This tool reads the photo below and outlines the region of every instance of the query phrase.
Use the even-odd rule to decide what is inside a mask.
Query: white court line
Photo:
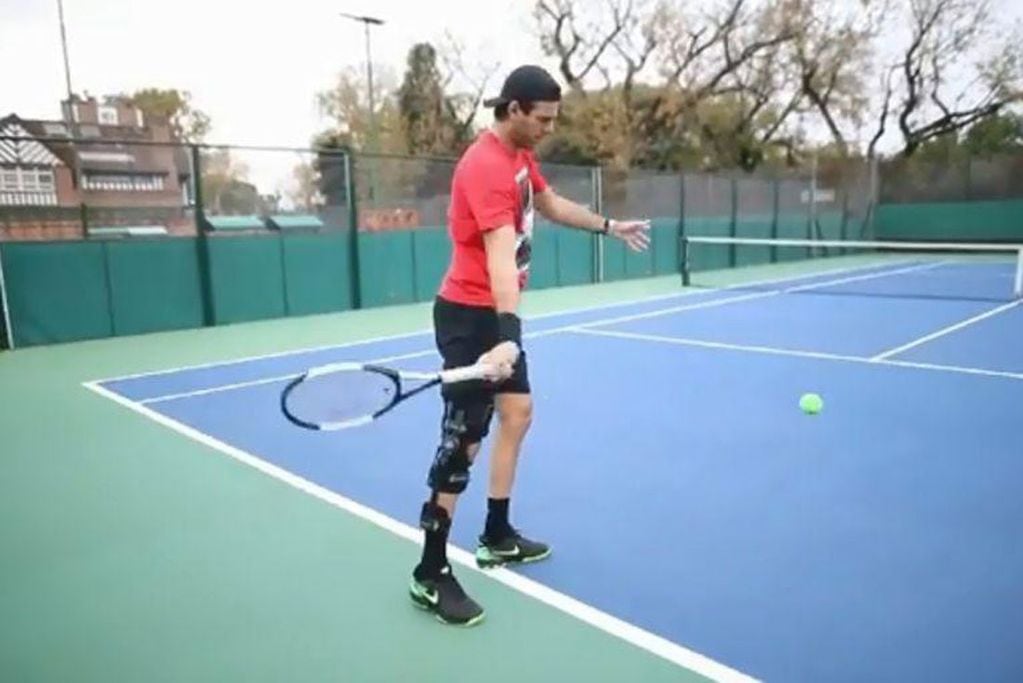
[[[709,308],[788,293],[852,282],[936,267],[941,263],[927,264],[830,280],[778,290],[748,294],[711,300],[643,313],[563,326],[523,335],[525,339],[535,338],[583,328],[595,327],[682,312]],[[138,402],[148,404],[206,395],[278,382],[295,377],[300,373],[294,373],[287,375],[283,375],[209,387],[192,391],[149,397]],[[372,363],[385,363],[431,355],[437,353],[434,349],[420,351],[366,361]]]
[[[477,568],[473,553],[448,545],[448,556],[451,560],[576,618],[581,621],[677,665],[714,680],[727,683],[752,681],[756,679],[613,616],[537,582],[504,568],[481,570]],[[312,496],[347,512],[410,542],[421,544],[423,535],[420,530],[349,499],[286,470],[128,399],[93,382],[87,382],[82,385],[96,393],[185,436]]]
[[[274,383],[292,379],[299,376],[301,372],[293,373],[229,384],[221,385],[185,392],[155,396],[137,401],[137,403],[144,405],[200,396]],[[386,364],[401,360],[404,360],[440,354],[433,348],[414,352],[372,359],[363,362],[370,364]],[[555,328],[550,330],[524,334],[523,338],[534,338],[546,336],[561,332],[568,328]]]
[[[186,398],[202,396],[221,392],[234,390],[275,383],[292,379],[303,373],[304,371],[229,384],[215,386],[197,390],[172,394],[161,395],[140,400],[136,402],[145,405]],[[365,362],[380,364],[425,356],[438,353],[433,349],[375,359]]]
[[[733,303],[777,296],[783,294],[799,292],[853,282],[879,278],[938,267],[945,262],[937,262],[896,269],[818,282],[782,289],[711,300],[692,304],[672,307],[649,312],[640,313],[595,321],[567,327],[565,328],[603,326],[657,317],[685,311],[709,308]]]
[[[811,278],[863,270],[876,270],[893,264],[875,264],[870,264],[818,270],[812,273],[804,273],[735,284],[715,289],[689,289],[674,293],[655,295],[628,300],[567,309],[524,317],[526,322],[560,316],[569,316],[593,311],[632,306],[676,298],[683,298],[704,294],[711,295],[716,292],[802,280]],[[337,349],[341,349],[432,334],[432,327],[414,331],[367,338],[336,344],[314,346],[211,362],[117,376],[90,381],[105,383],[171,374],[183,371],[213,368],[281,357]]]
[[[979,368],[955,366],[885,359],[877,361],[870,358],[829,353],[727,343],[611,330],[599,330],[586,326],[578,326],[564,331],[567,332],[642,341],[649,341],[677,345],[763,354],[877,365],[910,368],[953,373],[1023,380],[1023,374],[1004,371],[996,371]]]
[[[872,357],[872,361],[881,361],[962,329],[988,318],[992,317],[1019,305],[1022,301],[1016,300],[941,329],[897,347],[882,352]]]

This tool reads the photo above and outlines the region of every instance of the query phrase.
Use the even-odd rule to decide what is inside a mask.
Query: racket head
[[[321,431],[333,431],[365,425],[394,405],[401,396],[400,374],[387,368],[356,363],[335,363],[311,369],[289,382],[281,394],[281,409],[288,420],[300,427]]]

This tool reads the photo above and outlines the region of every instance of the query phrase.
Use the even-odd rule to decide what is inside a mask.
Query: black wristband
[[[604,218],[603,230],[600,232],[604,235],[608,235],[610,232],[611,220],[608,218]]]
[[[516,314],[508,312],[500,312],[498,315],[498,338],[500,342],[511,341],[521,347],[521,322],[519,318]]]

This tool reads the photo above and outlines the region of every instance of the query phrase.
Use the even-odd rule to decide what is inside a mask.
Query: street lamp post
[[[370,151],[375,151],[377,143],[377,131],[372,64],[370,25],[382,25],[386,22],[381,19],[375,17],[354,15],[341,12],[341,16],[363,23],[365,32],[366,60],[370,125]]]

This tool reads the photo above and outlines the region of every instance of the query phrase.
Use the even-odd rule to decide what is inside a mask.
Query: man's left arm
[[[613,220],[592,212],[586,207],[559,195],[548,187],[534,197],[535,206],[539,213],[552,222],[575,228],[589,230],[599,234],[603,234],[619,238],[635,251],[644,251],[650,245],[649,231],[651,223],[647,220]]]

